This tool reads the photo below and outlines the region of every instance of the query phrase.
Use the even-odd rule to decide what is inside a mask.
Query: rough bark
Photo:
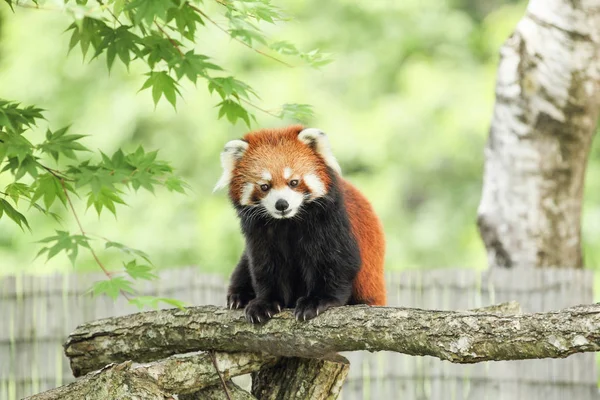
[[[262,352],[278,356],[320,358],[339,352],[360,350],[377,351],[387,350],[412,355],[427,355],[457,363],[471,363],[492,360],[508,360],[542,358],[562,358],[574,353],[600,351],[600,303],[545,313],[514,315],[506,315],[476,312],[455,312],[385,307],[349,306],[331,309],[309,322],[297,322],[290,311],[286,310],[264,325],[256,326],[246,322],[241,311],[231,311],[220,307],[210,306],[154,311],[95,321],[81,325],[70,336],[64,348],[75,377],[112,363],[131,359],[140,362],[156,360],[173,354],[201,350]]]
[[[145,373],[131,370],[131,362],[126,362],[117,365],[112,364],[101,370],[87,375],[82,379],[65,386],[54,389],[27,398],[24,400],[101,400],[110,399],[133,400],[163,400],[174,399],[170,394],[162,390],[154,379]]]
[[[259,371],[252,374],[252,394],[262,400],[335,400],[339,396],[344,381],[348,373],[350,365],[347,359],[339,356],[332,360],[320,359],[282,358],[274,365],[265,366]]]
[[[600,109],[600,0],[530,0],[526,14],[502,48],[497,78],[496,99],[491,127],[485,151],[485,167],[482,196],[478,211],[478,225],[488,253],[489,265],[493,267],[582,267],[581,232],[581,211],[586,164]]]
[[[231,381],[226,382],[228,392],[226,394],[221,384],[212,386],[192,394],[187,394],[178,396],[179,400],[256,400],[258,399]]]
[[[156,380],[160,388],[168,392],[180,394],[192,393],[209,386],[220,384],[220,378],[209,355],[205,353],[190,354],[173,356],[161,361],[146,365],[142,365],[138,369],[144,368],[144,372]],[[259,370],[263,365],[272,365],[277,361],[277,357],[266,354],[235,352],[237,353],[214,353],[215,359],[220,372],[226,381],[232,377],[249,373]]]
[[[208,354],[204,353],[196,353],[170,357],[151,364],[132,366],[132,362],[128,361],[120,364],[111,364],[99,371],[92,372],[76,382],[33,396],[31,400],[71,399],[76,400],[85,399],[89,400],[122,399],[159,399],[170,398],[170,394],[180,394],[193,393],[212,386],[220,387],[223,392],[218,374]],[[274,364],[278,359],[274,356],[249,353],[215,353],[215,358],[224,379],[228,380],[232,377],[258,371],[262,366]],[[202,393],[213,393],[212,389]]]
[[[514,315],[521,314],[522,310],[520,304],[516,301],[511,301],[497,304],[485,307],[473,309],[469,310],[472,312],[478,312],[496,314],[510,315]]]

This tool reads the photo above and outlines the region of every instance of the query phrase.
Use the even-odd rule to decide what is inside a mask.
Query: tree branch
[[[125,399],[169,399],[171,394],[190,394],[206,389],[210,392],[223,392],[220,382],[220,378],[215,369],[209,354],[205,353],[196,353],[182,356],[176,356],[154,363],[132,367],[132,362],[128,361],[120,364],[111,364],[98,371],[90,373],[81,379],[71,384],[48,391],[28,398],[28,400],[73,400],[85,398],[89,400],[100,400],[116,398]],[[236,376],[258,371],[261,367],[275,364],[277,358],[272,356],[247,353],[215,353],[215,359],[224,370],[226,379]],[[234,395],[232,399],[239,398]]]
[[[541,358],[563,358],[575,353],[600,351],[600,304],[575,307],[555,312],[515,315],[504,315],[473,311],[459,312],[383,307],[349,306],[332,309],[308,322],[297,322],[290,311],[286,310],[264,325],[256,326],[246,322],[241,311],[230,311],[222,307],[206,306],[148,312],[90,322],[79,327],[71,334],[65,346],[65,352],[70,361],[74,375],[79,376],[114,362],[120,362],[131,359],[137,362],[153,361],[173,354],[201,350],[263,352],[278,356],[317,358],[343,351],[393,351],[411,355],[427,355],[457,363],[472,363],[494,360],[511,360]]]
[[[99,371],[88,374],[83,378],[68,385],[59,387],[27,398],[24,400],[78,400],[82,399],[91,400],[113,399],[132,400],[136,399],[155,400],[170,400],[174,399],[170,395],[159,388],[156,381],[146,373],[139,373],[135,370],[130,370],[132,362],[125,362],[120,364],[112,364]]]

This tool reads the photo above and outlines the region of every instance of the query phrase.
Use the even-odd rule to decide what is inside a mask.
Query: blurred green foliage
[[[84,160],[80,160],[77,153],[91,151],[81,143],[85,135],[68,133],[69,126],[53,131],[47,129],[43,142],[30,141],[30,135],[44,118],[43,109],[33,106],[24,107],[17,102],[0,99],[0,173],[3,179],[15,179],[0,191],[0,218],[9,219],[21,228],[26,227],[33,232],[22,209],[27,206],[61,222],[60,215],[51,210],[56,200],[71,212],[79,233],[57,230],[55,235],[39,240],[45,245],[36,256],[45,255],[47,260],[64,253],[75,266],[80,250],[88,251],[107,280],[94,283],[90,291],[95,295],[105,294],[115,299],[120,294],[139,307],[165,302],[178,305],[177,299],[147,298],[143,301],[130,296],[137,294],[132,281],[159,279],[151,265],[137,265],[138,261],[152,262],[146,253],[102,236],[89,233],[81,222],[72,200],[75,196],[86,200],[86,209],[93,205],[99,217],[104,209],[116,216],[116,205],[127,205],[122,189],[144,189],[154,194],[155,187],[164,187],[170,191],[184,193],[186,184],[175,174],[169,163],[157,159],[158,151],[146,152],[141,145],[132,153],[119,148],[110,156],[100,151]],[[150,89],[155,106],[164,97],[175,109],[183,78],[194,84],[201,80],[207,82],[208,92],[219,94],[218,119],[225,117],[232,125],[241,119],[249,128],[256,117],[246,107],[251,106],[276,117],[290,116],[297,118],[296,111],[305,116],[312,115],[311,106],[303,104],[285,104],[277,114],[263,110],[252,102],[259,98],[251,86],[230,75],[218,76],[224,70],[204,54],[195,51],[197,29],[209,22],[234,40],[264,56],[285,65],[290,64],[253,47],[257,42],[287,56],[294,56],[314,67],[326,65],[330,60],[318,50],[302,52],[290,42],[270,42],[256,23],[265,22],[272,24],[283,19],[280,11],[267,0],[219,0],[221,15],[228,21],[225,27],[215,21],[204,9],[202,2],[171,0],[100,1],[68,0],[56,5],[35,0],[23,3],[5,0],[13,13],[15,6],[43,11],[59,12],[71,16],[69,50],[80,47],[84,61],[92,49],[90,61],[105,55],[108,72],[116,62],[128,69],[132,63],[147,65],[146,79],[140,90]],[[104,248],[121,250],[129,260],[121,271],[102,262],[92,242],[99,239],[104,242]],[[65,158],[74,163],[65,165]]]
[[[263,27],[273,42],[293,43],[299,48],[318,48],[333,54],[333,62],[316,70],[295,63],[292,69],[249,49],[210,24],[197,38],[196,47],[231,74],[253,87],[261,99],[255,103],[276,115],[281,104],[311,104],[316,114],[307,123],[327,132],[345,175],[369,196],[383,221],[388,240],[387,268],[471,267],[484,269],[487,259],[474,222],[481,189],[484,145],[491,118],[498,50],[524,12],[526,3],[500,0],[339,1],[333,2],[276,0],[290,20]],[[0,96],[47,109],[48,127],[72,124],[70,131],[90,135],[82,141],[87,148],[111,154],[119,148],[132,152],[140,145],[149,150],[157,149],[192,188],[186,196],[167,192],[126,194],[128,207],[117,206],[118,222],[107,213],[100,218],[91,210],[81,216],[86,230],[145,251],[159,268],[197,263],[202,270],[229,273],[238,259],[243,244],[236,218],[224,192],[212,194],[212,188],[220,174],[219,155],[223,144],[248,130],[243,120],[233,125],[218,117],[214,107],[222,97],[188,81],[182,82],[176,111],[164,100],[155,106],[149,93],[137,91],[144,85],[146,70],[133,62],[128,70],[116,61],[107,74],[105,53],[90,63],[82,63],[80,54],[67,54],[69,47],[68,17],[60,12],[20,9],[14,14],[6,7],[0,7]],[[34,241],[54,234],[55,223],[33,213],[28,221],[36,234],[24,233],[7,219],[0,219],[0,274],[17,271],[46,272],[73,268],[64,255],[48,261],[33,258],[39,249]],[[600,237],[600,225],[590,223],[599,214],[600,150],[595,145],[590,161],[584,212],[585,255],[591,267],[600,259],[594,244]],[[257,121],[252,127],[280,126],[291,122],[254,110]],[[71,216],[55,204],[53,211],[61,216],[64,231],[75,227]],[[90,256],[79,254],[75,269],[96,269]],[[116,249],[106,249],[105,264],[120,263]],[[209,11],[222,5],[206,2]],[[45,133],[44,124],[40,124],[39,137]]]
[[[93,205],[99,217],[104,209],[116,216],[116,205],[128,205],[122,194],[124,189],[145,189],[153,194],[157,186],[184,193],[185,183],[173,171],[168,162],[157,160],[158,151],[146,152],[141,145],[133,152],[128,153],[119,148],[110,156],[100,151],[86,160],[80,161],[76,153],[91,151],[80,142],[86,135],[68,133],[69,126],[53,131],[48,128],[42,142],[31,141],[30,135],[44,118],[43,109],[33,106],[22,106],[17,102],[0,99],[0,178],[13,181],[0,190],[0,219],[11,220],[22,229],[26,227],[33,233],[23,209],[26,205],[61,223],[60,215],[51,210],[56,200],[71,212],[79,233],[60,230],[38,242],[45,245],[35,256],[45,255],[47,260],[64,253],[75,266],[80,250],[88,251],[105,276],[105,280],[94,283],[90,291],[95,295],[105,294],[114,299],[120,294],[140,307],[166,302],[173,305],[182,304],[176,299],[153,298],[137,299],[133,281],[159,279],[151,265],[138,265],[138,261],[151,262],[146,253],[102,236],[86,232],[71,198],[86,198],[86,209]],[[194,3],[180,0],[159,0],[88,2],[88,0],[66,1],[56,6],[34,0],[30,4],[4,0],[14,13],[14,6],[63,13],[71,16],[69,50],[79,46],[84,60],[91,49],[91,61],[105,54],[109,72],[117,59],[128,70],[132,62],[146,64],[149,70],[141,90],[150,89],[155,106],[163,97],[175,108],[181,80],[185,78],[196,85],[199,78],[207,82],[209,92],[220,95],[218,118],[225,116],[232,125],[241,119],[249,127],[254,115],[246,109],[258,95],[250,86],[232,76],[215,76],[210,73],[224,69],[210,61],[209,57],[187,47],[195,46],[196,30],[208,21],[235,40],[253,50],[253,42],[269,45],[267,38],[253,21],[273,23],[282,19],[278,9],[272,6],[269,0],[249,0],[220,2],[229,26],[225,29]],[[114,261],[107,267],[98,255],[92,242],[99,239],[104,242],[104,248],[121,250],[129,260],[122,270],[114,269]],[[327,59],[317,50],[302,54],[291,42],[276,42],[275,49],[297,57],[314,66],[326,65]],[[285,105],[279,115],[293,109],[310,110],[309,105]],[[268,57],[286,65],[284,61],[260,52]],[[173,38],[174,33],[188,41]],[[65,159],[78,163],[65,165]]]

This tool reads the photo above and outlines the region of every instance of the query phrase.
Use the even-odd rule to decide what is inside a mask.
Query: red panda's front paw
[[[281,306],[278,302],[274,301],[268,301],[260,299],[252,299],[247,305],[245,309],[245,315],[247,320],[252,323],[263,323],[267,321],[282,310]]]
[[[227,308],[232,309],[239,309],[243,308],[254,298],[254,294],[242,293],[228,293],[227,298]]]
[[[338,305],[334,300],[330,299],[326,299],[315,297],[308,297],[300,297],[297,301],[294,314],[297,320],[302,321],[310,320],[314,318],[324,311],[334,306]]]

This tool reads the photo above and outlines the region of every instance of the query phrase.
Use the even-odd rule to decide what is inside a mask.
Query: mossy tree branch
[[[84,398],[88,400],[121,399],[170,399],[172,394],[183,394],[202,393],[203,398],[214,398],[223,391],[219,376],[208,353],[194,353],[179,356],[175,356],[153,363],[134,366],[130,360],[119,364],[110,364],[98,371],[91,372],[78,381],[28,398],[28,400],[78,400]],[[225,379],[258,371],[264,366],[274,365],[278,359],[274,356],[246,353],[216,353],[215,358]],[[246,398],[244,393],[236,390],[233,399]]]
[[[278,356],[320,358],[342,351],[393,351],[411,355],[427,355],[457,363],[473,363],[492,360],[512,360],[542,358],[563,358],[575,353],[600,351],[600,303],[544,313],[514,315],[477,311],[456,312],[384,307],[350,306],[335,308],[308,322],[297,322],[290,311],[285,311],[263,326],[256,326],[246,322],[241,311],[231,311],[221,307],[207,306],[149,312],[96,321],[82,325],[71,334],[65,346],[75,377],[100,368],[110,363],[131,360],[138,362],[148,362],[179,353],[202,350],[212,350],[226,352],[260,352]]]

